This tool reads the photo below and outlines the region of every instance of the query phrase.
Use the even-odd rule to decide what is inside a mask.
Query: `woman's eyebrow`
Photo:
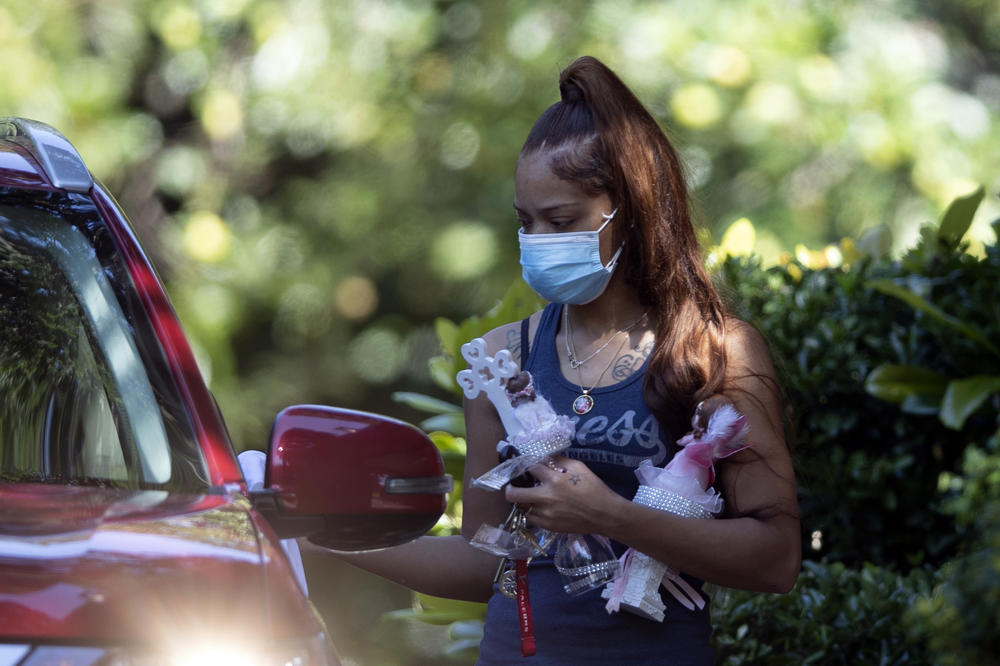
[[[580,205],[576,202],[566,202],[564,203],[557,203],[544,206],[538,209],[538,213],[545,214],[562,210],[560,209],[574,208]],[[516,212],[521,213],[525,212],[523,209],[519,208],[516,203],[512,206]]]

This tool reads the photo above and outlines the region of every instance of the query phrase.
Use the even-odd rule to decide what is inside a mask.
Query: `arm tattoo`
[[[507,331],[506,336],[506,347],[511,353],[514,358],[519,361],[520,357],[521,342],[520,341],[520,328],[513,328]]]

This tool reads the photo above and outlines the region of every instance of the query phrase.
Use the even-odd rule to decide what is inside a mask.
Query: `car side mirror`
[[[255,505],[281,538],[305,536],[318,545],[341,551],[369,550],[401,544],[425,534],[437,521],[446,507],[446,493],[452,490],[453,478],[445,473],[441,454],[425,433],[405,422],[363,412],[318,405],[301,405],[285,408],[275,419],[270,440],[264,489],[250,493]]]

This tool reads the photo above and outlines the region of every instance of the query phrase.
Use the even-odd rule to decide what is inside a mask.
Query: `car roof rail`
[[[0,117],[0,138],[9,140],[25,148],[38,162],[53,186],[73,192],[87,193],[93,185],[93,178],[76,149],[60,132],[45,123],[21,117]]]

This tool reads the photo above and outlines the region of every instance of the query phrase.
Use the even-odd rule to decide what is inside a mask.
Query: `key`
[[[502,529],[509,532],[513,532],[513,528],[519,514],[523,520],[523,513],[518,505],[513,504],[510,512],[502,525]],[[510,558],[504,556],[500,561],[492,582],[495,584],[499,584],[501,578],[511,562]]]

